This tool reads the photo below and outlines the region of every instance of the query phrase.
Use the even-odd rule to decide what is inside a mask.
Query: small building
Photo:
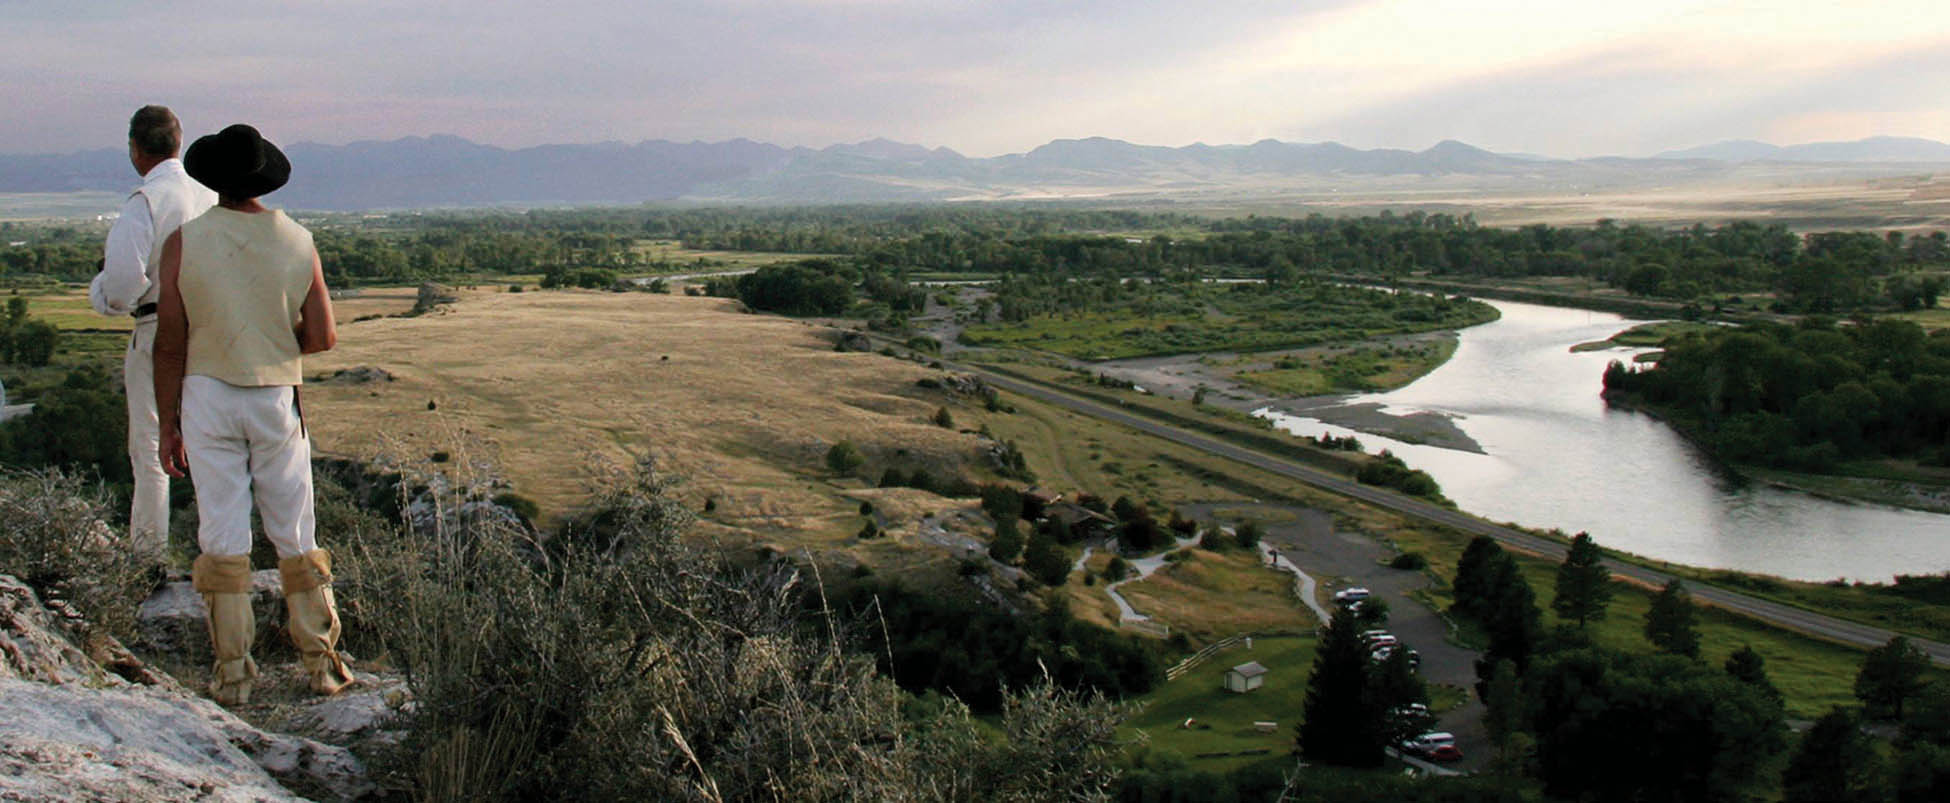
[[[1225,673],[1225,685],[1228,690],[1237,693],[1244,693],[1261,687],[1268,670],[1258,662],[1254,661],[1232,667]]]
[[[1071,502],[1060,502],[1046,507],[1045,514],[1049,518],[1061,521],[1069,532],[1080,538],[1090,538],[1107,534],[1115,528],[1115,520],[1105,515]]]

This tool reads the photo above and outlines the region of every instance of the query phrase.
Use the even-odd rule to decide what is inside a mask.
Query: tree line
[[[1813,316],[1795,325],[1765,324],[1686,335],[1667,343],[1663,356],[1649,369],[1636,370],[1614,362],[1604,374],[1607,396],[1648,407],[1695,434],[1717,455],[1732,462],[1824,471],[1845,460],[1892,457],[1950,466],[1950,329],[1929,333],[1909,321],[1884,319],[1843,324]]]

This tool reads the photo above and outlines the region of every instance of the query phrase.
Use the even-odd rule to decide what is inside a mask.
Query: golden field
[[[371,319],[341,326],[338,349],[306,359],[307,375],[316,379],[363,365],[388,371],[395,380],[360,383],[314,382],[305,388],[308,416],[321,452],[393,460],[425,469],[488,464],[550,514],[571,510],[614,470],[645,454],[684,480],[679,493],[697,507],[716,501],[701,530],[748,532],[760,538],[901,554],[919,516],[975,504],[908,489],[878,489],[861,480],[835,477],[824,465],[825,450],[841,438],[853,441],[868,458],[862,477],[875,477],[888,465],[981,476],[984,441],[975,434],[937,428],[928,419],[943,404],[959,410],[949,393],[916,387],[914,381],[937,371],[873,354],[835,352],[829,331],[785,318],[744,314],[729,300],[635,293],[462,291],[459,303],[419,317]],[[861,542],[851,538],[866,520],[857,511],[860,499],[872,500],[897,537]]]

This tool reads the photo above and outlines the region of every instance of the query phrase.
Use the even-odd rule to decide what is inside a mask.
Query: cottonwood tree
[[[1746,791],[1762,765],[1783,746],[1784,725],[1780,709],[1754,688],[1712,668],[1675,656],[1629,654],[1591,647],[1544,656],[1523,676],[1531,730],[1537,738],[1537,772],[1551,798],[1609,801],[1652,800],[1729,800]]]
[[[1022,554],[1025,545],[1024,540],[1014,519],[1000,519],[996,524],[994,537],[989,548],[989,555],[998,562],[1009,564]]]
[[[1073,566],[1058,544],[1044,532],[1038,531],[1029,538],[1023,557],[1023,569],[1044,585],[1059,586],[1065,583]]]
[[[1667,583],[1655,599],[1646,617],[1644,631],[1648,640],[1665,652],[1688,657],[1698,657],[1699,639],[1696,622],[1697,614],[1681,581],[1675,577]]]
[[[1748,644],[1728,656],[1722,667],[1732,677],[1758,689],[1777,704],[1783,702],[1783,695],[1766,674],[1764,658]]]
[[[1880,803],[1889,799],[1888,769],[1878,754],[1873,740],[1861,730],[1855,718],[1843,709],[1835,708],[1820,718],[1804,736],[1782,773],[1782,800],[1786,803]]]
[[[1906,702],[1918,696],[1926,686],[1924,675],[1930,667],[1929,656],[1903,636],[1897,636],[1881,647],[1870,650],[1866,656],[1854,684],[1855,696],[1863,702],[1871,715],[1903,719]]]
[[[1603,619],[1613,591],[1610,581],[1610,572],[1602,565],[1603,553],[1588,533],[1580,532],[1572,541],[1567,558],[1558,568],[1552,609],[1560,619],[1575,620],[1581,630],[1590,621]]]

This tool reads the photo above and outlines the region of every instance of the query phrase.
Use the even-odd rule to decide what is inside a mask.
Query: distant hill
[[[322,210],[561,204],[621,204],[674,200],[783,203],[926,201],[958,199],[1275,194],[1353,186],[1579,188],[1659,181],[1721,180],[1743,163],[1819,163],[1823,165],[1950,163],[1950,145],[1928,140],[1881,137],[1852,142],[1782,146],[1739,140],[1659,155],[1652,159],[1611,158],[1570,160],[1493,152],[1448,139],[1423,151],[1354,148],[1337,143],[1292,143],[1269,139],[1242,145],[1147,146],[1103,137],[1055,140],[1024,153],[985,158],[879,138],[818,149],[780,146],[746,140],[575,144],[506,149],[447,135],[337,145],[295,144],[286,149],[294,166],[294,181],[272,198],[281,207]],[[0,156],[0,192],[126,191],[136,182],[122,150],[102,150],[63,155]]]
[[[1763,161],[1800,162],[1851,162],[1941,163],[1950,162],[1950,144],[1919,138],[1897,137],[1872,137],[1848,142],[1824,142],[1787,146],[1779,146],[1751,140],[1733,140],[1705,146],[1659,154],[1659,159],[1703,159],[1733,162]]]

